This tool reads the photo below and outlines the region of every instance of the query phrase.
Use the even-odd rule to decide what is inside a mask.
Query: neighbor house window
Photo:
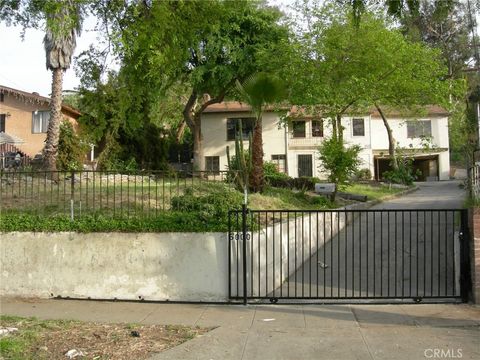
[[[365,136],[365,126],[364,119],[362,118],[353,118],[352,121],[353,136]]]
[[[219,160],[219,156],[209,156],[205,157],[205,170],[209,172],[217,173],[220,171]]]
[[[4,102],[4,93],[0,93],[0,102]]]
[[[312,120],[312,137],[323,137],[323,120]]]
[[[47,131],[50,118],[50,112],[48,111],[36,111],[32,113],[32,133],[46,133]]]
[[[431,129],[431,121],[429,120],[426,120],[422,121],[407,121],[407,137],[410,138],[414,138],[431,137],[432,132]]]
[[[6,118],[6,114],[0,114],[0,132],[5,132],[6,127],[5,122]]]
[[[278,155],[273,155],[271,156],[272,162],[276,165],[277,171],[284,173],[285,173],[285,168],[286,158],[285,154],[276,154]]]
[[[243,140],[247,140],[253,131],[255,123],[255,118],[227,118],[227,141],[235,140],[236,135]],[[242,130],[240,135],[240,121]]]
[[[306,136],[306,125],[305,121],[292,121],[292,125],[293,135],[294,138],[305,138]]]

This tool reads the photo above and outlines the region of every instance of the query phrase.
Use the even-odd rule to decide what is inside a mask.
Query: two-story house
[[[43,150],[50,117],[49,106],[51,100],[36,93],[30,93],[0,85],[0,139],[3,139],[0,144],[0,157],[2,152],[19,151],[28,157],[32,158]],[[62,112],[65,120],[70,121],[77,128],[77,120],[81,114],[78,110],[66,105],[62,105]]]
[[[309,176],[325,177],[321,170],[318,155],[318,147],[325,137],[330,136],[332,130],[329,120],[321,118],[291,114],[288,121],[281,121],[280,116],[273,110],[267,110],[263,116],[264,160],[276,163],[279,169],[292,177]],[[405,118],[394,112],[387,113],[388,121],[392,129],[394,138],[403,151],[414,158],[414,167],[420,170],[422,174],[418,180],[448,180],[450,171],[449,158],[448,113],[440,107],[430,105],[425,116],[421,118]],[[203,152],[206,170],[220,171],[226,169],[227,164],[226,147],[229,146],[233,154],[235,135],[238,131],[238,120],[242,118],[243,138],[247,139],[249,134],[253,129],[254,120],[249,107],[237,102],[227,102],[207,107],[202,117]],[[343,134],[346,144],[359,144],[362,148],[360,155],[362,162],[361,168],[369,169],[374,179],[381,179],[383,172],[389,169],[388,144],[387,132],[380,116],[375,110],[364,114],[348,115],[342,118]]]

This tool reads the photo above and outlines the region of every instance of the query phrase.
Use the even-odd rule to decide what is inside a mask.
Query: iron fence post
[[[247,248],[246,244],[247,236],[247,223],[246,219],[247,215],[247,206],[244,202],[244,204],[242,204],[242,241],[243,239],[242,248],[243,256],[242,260],[243,268],[243,304],[247,306],[247,263],[246,259],[247,253]]]
[[[75,173],[73,169],[71,172],[71,180],[70,199],[70,215],[71,221],[74,221],[74,179]]]
[[[460,245],[460,294],[463,302],[468,302],[470,297],[472,287],[471,278],[470,255],[470,237],[468,213],[468,209],[461,209],[461,226],[459,239]]]

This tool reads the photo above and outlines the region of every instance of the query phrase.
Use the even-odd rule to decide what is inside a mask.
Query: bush
[[[359,154],[361,150],[360,145],[353,145],[349,147],[345,146],[343,142],[335,138],[331,138],[326,140],[320,145],[319,149],[321,164],[322,169],[327,172],[329,181],[336,184],[338,188],[344,186],[349,178],[353,176],[357,171],[360,164]]]
[[[228,217],[228,211],[231,210],[240,208],[243,202],[243,195],[238,191],[225,186],[225,188],[218,191],[213,191],[205,195],[195,195],[192,188],[186,190],[184,195],[176,196],[172,198],[171,203],[172,210],[184,212],[195,213],[198,218],[206,222],[211,221],[226,222]]]
[[[407,185],[412,185],[413,183],[421,173],[420,174],[420,170],[414,171],[413,164],[413,158],[404,156],[397,158],[398,169],[393,169],[389,171],[384,172],[383,175],[385,179],[392,183],[402,184]]]
[[[72,124],[68,121],[63,121],[60,126],[59,141],[58,145],[57,168],[60,170],[81,170],[85,155],[88,149],[88,145],[82,144],[80,137],[76,134]]]
[[[184,212],[164,211],[153,217],[113,218],[101,215],[85,215],[72,221],[69,216],[61,215],[48,217],[40,215],[30,214],[5,213],[0,216],[0,231],[4,232],[21,231],[47,232],[68,231],[72,231],[85,233],[90,232],[222,232],[228,230],[228,221],[222,221],[218,219],[210,219],[206,221],[201,220],[195,213],[189,212]]]
[[[356,171],[355,175],[355,179],[358,180],[371,180],[372,178],[372,174],[369,168],[364,168]]]

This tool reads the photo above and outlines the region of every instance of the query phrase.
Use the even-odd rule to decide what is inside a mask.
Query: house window
[[[46,133],[48,129],[49,119],[50,121],[50,115],[49,111],[36,111],[32,113],[32,133]]]
[[[285,154],[276,154],[278,155],[273,155],[271,156],[272,162],[276,165],[277,171],[282,172],[280,173],[285,173],[285,168],[286,158]]]
[[[352,121],[353,136],[365,136],[365,126],[364,119],[362,118],[353,118]]]
[[[205,159],[205,169],[207,172],[218,173],[219,173],[220,169],[219,162],[219,156],[206,156]]]
[[[431,121],[429,120],[425,120],[421,121],[407,121],[407,137],[410,138],[416,138],[431,137],[432,132],[431,129]]]
[[[6,127],[5,123],[6,119],[6,114],[0,114],[0,132],[4,132],[6,131]]]
[[[246,140],[248,139],[250,135],[253,131],[255,123],[255,118],[227,118],[227,141],[235,140],[235,135],[241,136],[241,139]],[[240,122],[241,120],[242,134],[240,134]]]
[[[306,136],[306,125],[305,121],[292,121],[292,125],[293,135],[294,138],[305,138]]]
[[[313,120],[312,123],[312,137],[323,137],[323,120]]]
[[[4,102],[4,93],[0,93],[0,102]]]

